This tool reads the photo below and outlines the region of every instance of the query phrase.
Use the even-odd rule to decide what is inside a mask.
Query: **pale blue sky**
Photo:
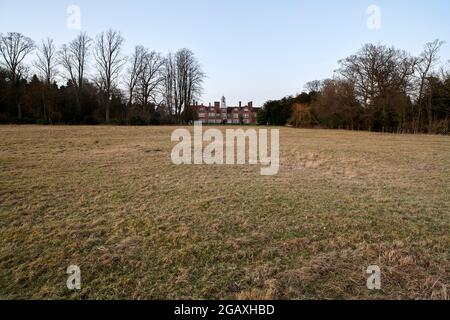
[[[311,80],[331,77],[337,66],[337,61],[355,52],[365,43],[372,42],[393,45],[418,55],[424,43],[439,38],[450,43],[450,2],[446,0],[344,0],[340,1],[332,0],[317,1],[309,0],[134,0],[70,0],[10,1],[0,0],[0,32],[17,31],[37,40],[48,36],[54,38],[58,45],[71,40],[78,32],[66,28],[67,6],[74,4],[80,6],[82,14],[82,29],[92,36],[105,29],[112,28],[121,31],[126,40],[125,52],[129,53],[137,43],[164,53],[186,47],[194,51],[208,76],[202,100],[206,102],[217,100],[225,93],[229,104],[254,100],[258,106],[270,99],[278,98],[301,91],[305,83]],[[381,30],[369,30],[366,25],[368,5],[379,5],[382,11]],[[450,44],[443,48],[442,61],[450,60]]]

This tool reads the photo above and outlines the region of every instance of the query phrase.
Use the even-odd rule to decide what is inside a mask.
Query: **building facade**
[[[260,108],[253,107],[253,102],[249,102],[244,107],[240,101],[238,106],[227,106],[225,97],[222,97],[221,102],[216,102],[212,105],[206,106],[202,104],[200,105],[195,102],[193,106],[191,107],[195,114],[197,119],[204,124],[230,124],[253,125],[257,124],[257,114]]]

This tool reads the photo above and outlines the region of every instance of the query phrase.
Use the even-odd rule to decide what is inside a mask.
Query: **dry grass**
[[[216,298],[233,299],[308,299],[312,298],[367,299],[449,299],[450,196],[450,137],[434,136],[403,136],[333,131],[281,129],[281,171],[276,177],[262,177],[255,166],[175,166],[170,163],[172,127],[73,127],[1,126],[0,134],[0,298],[90,299],[117,298],[148,299]],[[65,286],[65,270],[71,263],[81,266],[83,287],[80,292],[69,292]],[[374,263],[383,268],[382,291],[367,291],[365,269]]]

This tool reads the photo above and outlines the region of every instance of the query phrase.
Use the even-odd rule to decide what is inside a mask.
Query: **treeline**
[[[450,133],[450,72],[439,64],[439,52],[444,42],[437,40],[425,45],[423,52],[417,58],[404,51],[382,45],[367,44],[355,54],[340,61],[333,79],[309,82],[306,86],[307,92],[295,97],[288,97],[278,101],[267,101],[258,117],[261,123],[276,125],[284,125],[288,124],[298,127],[318,127],[335,129],[366,130],[378,132],[403,133],[425,133],[446,134]]]
[[[109,30],[91,38],[85,33],[81,33],[72,41],[56,49],[53,39],[45,39],[38,45],[31,39],[19,33],[0,34],[0,123],[77,124],[133,124],[186,123],[193,119],[189,103],[201,95],[204,74],[198,61],[192,51],[184,48],[173,54],[164,55],[141,46],[136,46],[134,52],[128,56],[123,55],[124,40],[119,32]]]

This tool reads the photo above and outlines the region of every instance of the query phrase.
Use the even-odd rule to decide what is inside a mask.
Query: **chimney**
[[[211,102],[209,102],[209,107],[211,107]]]
[[[220,102],[215,102],[214,105],[215,108],[220,108]]]
[[[253,108],[253,103],[251,100],[249,103],[248,101],[248,106],[249,108]]]
[[[239,108],[243,107],[242,106],[242,101],[239,101]]]

